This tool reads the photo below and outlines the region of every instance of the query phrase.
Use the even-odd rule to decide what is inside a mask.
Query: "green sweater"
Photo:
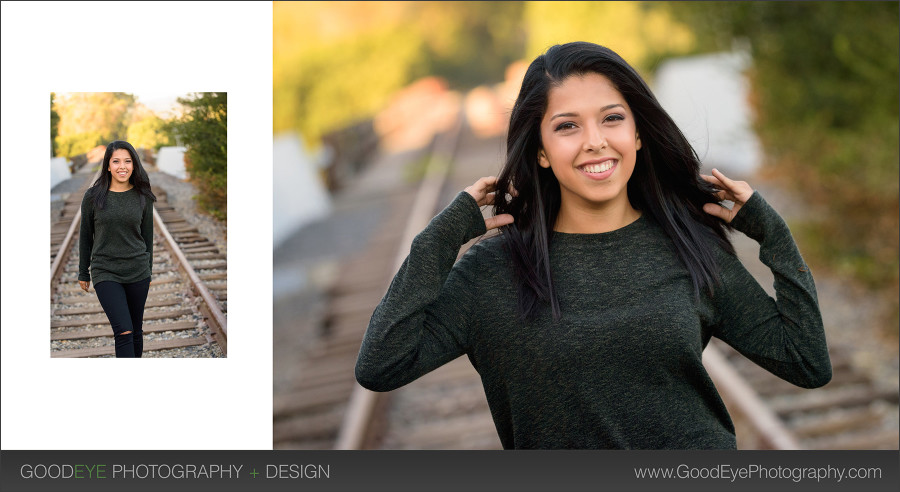
[[[769,297],[736,257],[716,247],[723,285],[697,301],[689,274],[664,231],[647,214],[621,229],[601,234],[554,233],[550,246],[551,269],[562,313],[561,319],[554,322],[548,306],[533,321],[521,322],[516,313],[517,293],[510,259],[499,236],[478,242],[454,265],[459,248],[469,240],[487,232],[476,200],[464,191],[413,240],[411,250],[370,321],[356,364],[357,381],[372,391],[388,391],[404,385],[465,353],[480,375],[503,448],[574,448],[675,449],[736,447],[733,423],[700,359],[711,336],[718,337],[767,370],[801,387],[819,387],[831,379],[831,368],[813,280],[783,220],[756,192],[741,209],[731,224],[761,244],[760,259],[774,272],[777,301]]]
[[[81,221],[79,241],[79,268],[78,281],[93,281],[94,285],[104,281],[114,281],[120,283],[131,283],[143,280],[151,275],[153,256],[153,208],[152,201],[145,197],[145,206],[141,208],[139,191],[134,188],[123,192],[109,191],[103,209],[95,208],[90,189],[86,192],[81,205]]]

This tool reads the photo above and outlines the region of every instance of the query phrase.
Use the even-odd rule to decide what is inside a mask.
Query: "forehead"
[[[128,150],[124,149],[116,149],[113,153],[111,157],[111,159],[115,158],[130,159],[131,155]]]
[[[562,111],[577,111],[578,107],[590,107],[596,105],[602,107],[612,104],[623,104],[627,109],[627,103],[622,95],[608,78],[600,74],[590,73],[570,76],[563,80],[561,84],[552,87],[548,93],[548,106],[547,113],[552,114]]]

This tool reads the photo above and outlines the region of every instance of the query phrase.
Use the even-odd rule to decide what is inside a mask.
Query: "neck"
[[[129,182],[124,183],[119,183],[115,181],[112,181],[108,189],[115,192],[121,192],[130,190],[134,186]]]
[[[559,232],[577,234],[593,234],[613,231],[631,224],[641,216],[640,212],[632,207],[630,203],[626,201],[621,204],[611,204],[601,207],[577,207],[562,201],[553,230]]]

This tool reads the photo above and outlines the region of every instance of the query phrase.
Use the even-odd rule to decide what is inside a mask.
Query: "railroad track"
[[[144,315],[144,357],[183,357],[188,355],[192,357],[224,357],[227,352],[227,261],[211,241],[204,237],[167,203],[165,190],[153,187],[158,200],[154,205],[154,247],[153,272]],[[80,204],[84,191],[94,179],[89,178],[79,191],[70,194],[51,231],[51,357],[67,358],[78,357],[114,357],[113,333],[94,292],[83,292],[78,285],[77,276],[79,258],[78,235],[80,220]]]
[[[720,341],[714,340],[713,350],[719,350],[723,358],[752,389],[771,416],[782,426],[788,439],[782,439],[784,446],[777,445],[767,438],[767,433],[755,429],[746,422],[745,410],[731,402],[729,409],[735,417],[736,425],[744,425],[744,429],[738,428],[739,448],[811,449],[829,450],[844,449],[897,449],[900,436],[897,425],[898,408],[898,388],[879,385],[853,364],[851,348],[839,345],[830,347],[834,378],[826,386],[813,390],[807,390],[793,385],[762,369]],[[730,403],[727,395],[722,394],[726,404]]]
[[[328,293],[329,299],[315,341],[309,344],[299,364],[299,379],[290,390],[276,392],[274,400],[274,448],[282,449],[501,449],[479,376],[464,356],[397,390],[387,393],[371,393],[355,384],[354,367],[360,344],[370,317],[409,248],[410,240],[440,210],[436,199],[431,208],[423,207],[407,191],[396,196],[387,220],[361,253],[345,263]],[[793,386],[760,368],[723,343],[713,340],[704,355],[704,362],[735,422],[739,449],[898,449],[898,388],[881,388],[853,365],[849,347],[831,346],[834,378],[828,385],[812,391]],[[464,155],[476,142],[450,143],[459,137],[444,135],[437,138],[434,154],[451,161],[457,182],[438,193],[442,182],[423,182],[419,196],[443,196],[480,176],[457,170]],[[428,210],[426,218],[410,216],[413,211]],[[467,158],[484,162],[484,154]],[[471,243],[462,247],[461,255]]]

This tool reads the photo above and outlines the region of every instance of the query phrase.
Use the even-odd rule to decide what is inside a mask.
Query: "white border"
[[[2,140],[0,162],[2,173],[2,337],[2,449],[272,449],[272,424],[272,4],[268,2],[148,2],[22,3],[2,2]],[[229,352],[227,359],[58,360],[49,358],[48,242],[49,232],[49,92],[142,90],[225,91],[229,98],[228,177]]]

